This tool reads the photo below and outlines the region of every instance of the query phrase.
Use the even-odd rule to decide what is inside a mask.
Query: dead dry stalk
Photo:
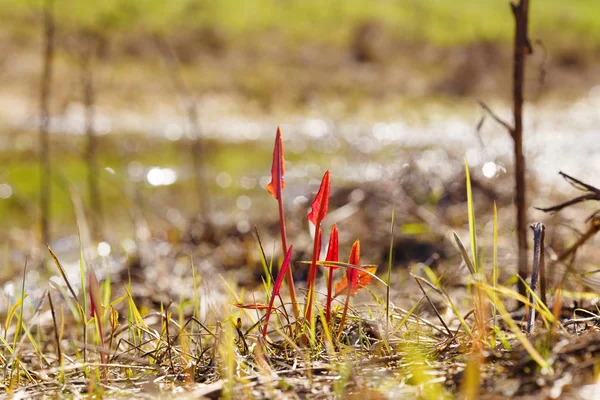
[[[40,163],[40,215],[41,239],[43,244],[48,244],[51,238],[50,234],[51,214],[50,216],[51,192],[51,166],[49,133],[50,117],[49,102],[50,102],[53,71],[53,65],[55,49],[55,35],[54,4],[54,0],[45,0],[43,8],[43,32],[44,46],[42,55],[43,69],[40,90],[40,103],[39,107],[40,117],[39,133],[40,147],[39,151]]]
[[[98,151],[98,146],[96,133],[94,128],[96,100],[96,94],[94,84],[94,62],[95,54],[97,50],[98,40],[94,35],[85,40],[83,46],[81,53],[81,77],[83,92],[83,98],[85,109],[85,126],[86,144],[85,157],[88,168],[88,182],[90,213],[92,225],[92,233],[94,241],[100,241],[104,239],[104,228],[103,207],[99,182],[100,172],[97,159]]]
[[[164,67],[182,106],[186,112],[189,126],[189,132],[192,143],[190,147],[195,179],[200,212],[201,215],[209,215],[210,207],[207,192],[207,188],[205,172],[205,161],[206,153],[204,143],[201,137],[197,101],[194,96],[186,85],[181,75],[181,71],[179,59],[172,47],[166,40],[158,35],[154,35],[154,42],[163,63]]]
[[[543,247],[544,245],[545,227],[543,223],[537,223],[531,224],[530,228],[534,231],[534,255],[532,272],[530,286],[529,303],[534,304],[534,296],[537,286],[539,276],[540,288],[540,297],[543,304],[547,306],[546,295],[546,278]],[[532,331],[535,318],[535,309],[530,306],[527,307],[527,333],[531,333]]]
[[[519,0],[519,3],[511,3],[515,23],[513,78],[513,105],[514,127],[512,134],[514,145],[516,194],[515,202],[517,213],[518,251],[518,275],[524,280],[528,274],[527,241],[525,178],[526,165],[523,150],[523,102],[524,80],[526,55],[531,53],[532,49],[528,37],[529,0]],[[527,291],[522,279],[519,283],[519,293],[524,295]]]
[[[526,55],[532,54],[532,48],[528,36],[529,0],[518,0],[518,3],[510,3],[515,22],[513,65],[513,113],[514,125],[509,124],[492,111],[485,103],[480,102],[481,107],[498,123],[507,129],[513,140],[513,151],[515,162],[515,206],[517,214],[517,219],[516,223],[518,239],[518,273],[521,278],[518,284],[519,294],[526,296],[527,292],[524,283],[528,273],[528,259],[526,197],[526,164],[523,152],[523,118],[525,63]]]
[[[547,280],[544,249],[545,231],[545,226],[541,223],[535,223],[530,226],[534,232],[534,254],[533,269],[539,269],[540,283],[540,299],[545,306],[548,306],[547,297]]]

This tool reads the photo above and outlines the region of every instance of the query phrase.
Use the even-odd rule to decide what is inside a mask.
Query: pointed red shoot
[[[279,295],[280,288],[290,266],[290,262],[293,246],[290,246],[284,259],[283,263],[277,276],[277,278],[274,284],[271,296],[267,310],[265,318],[265,322],[263,330],[263,337],[266,338],[270,316],[272,312],[275,297]]]
[[[278,127],[275,140],[271,173],[272,174],[271,181],[267,186],[268,191],[278,202],[280,229],[281,239],[283,254],[286,254],[288,249],[287,245],[287,241],[283,203],[282,196],[282,191],[285,185],[283,177],[285,170],[283,145],[280,128]],[[292,271],[291,268],[288,268],[286,278],[290,294],[294,315],[297,319],[299,316],[299,311]]]
[[[274,147],[272,168],[271,169],[271,182],[267,186],[268,191],[276,200],[281,200],[281,193],[285,185],[283,177],[285,172],[284,161],[284,154],[283,145],[280,128],[278,126]]]
[[[348,263],[352,265],[359,266],[360,266],[360,244],[359,240],[356,240],[353,244],[350,254]],[[348,269],[351,270],[353,269]]]
[[[332,227],[329,242],[328,250],[327,254],[326,261],[338,261],[338,231],[335,223]],[[333,280],[333,274],[334,270],[338,268],[338,266],[330,265],[325,265],[325,267],[329,268],[328,283],[327,299],[326,308],[326,321],[329,322],[331,315],[332,290]]]
[[[336,262],[339,261],[338,248],[338,229],[335,223],[332,227],[331,231],[326,259],[326,261],[332,261]],[[339,266],[331,265],[327,265],[325,266],[335,271]]]
[[[328,205],[330,192],[330,172],[331,171],[327,170],[324,175],[318,192],[313,202],[311,211],[308,216],[308,220],[314,224],[312,225],[318,226],[325,217],[328,209]]]
[[[353,244],[350,254],[348,263],[352,265],[360,266],[360,243],[357,239]],[[350,288],[355,288],[358,278],[358,270],[351,268],[347,268],[346,272],[346,276],[349,283]]]

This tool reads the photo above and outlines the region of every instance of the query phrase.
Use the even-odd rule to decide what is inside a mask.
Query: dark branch
[[[510,134],[510,135],[514,137],[514,129],[511,125],[501,118],[493,111],[482,101],[479,101],[479,105],[498,123],[504,127]]]
[[[560,171],[559,174],[569,183],[574,187],[582,191],[588,191],[600,194],[600,189],[597,188],[591,185],[587,184]]]
[[[557,205],[550,207],[546,208],[534,207],[537,209],[544,212],[557,212],[569,206],[590,200],[600,201],[600,189],[593,186],[585,183],[560,171],[559,173],[570,185],[579,190],[587,193]],[[596,213],[592,215],[592,217],[597,214]]]
[[[589,200],[600,200],[600,198],[598,198],[593,194],[586,194],[554,206],[545,208],[537,207],[533,207],[536,209],[544,212],[553,213],[557,212],[569,206],[583,202]]]

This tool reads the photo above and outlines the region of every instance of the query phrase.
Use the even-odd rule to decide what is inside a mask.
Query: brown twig
[[[539,264],[540,282],[540,289],[541,293],[540,297],[542,302],[545,306],[548,306],[547,299],[547,278],[545,264],[544,242],[545,236],[545,226],[541,223],[536,223],[531,225],[534,232],[534,268]]]
[[[514,129],[511,125],[496,114],[487,104],[482,101],[478,101],[479,105],[488,113],[491,118],[495,120],[498,124],[502,125],[511,135],[512,136],[514,136]]]
[[[63,361],[62,360],[62,354],[60,342],[60,338],[56,317],[55,311],[50,291],[48,291],[47,294],[51,311],[52,318],[54,326],[55,335],[55,339],[57,348],[57,353],[59,365],[62,365]]]
[[[173,365],[172,346],[169,333],[170,313],[169,315],[168,309],[170,308],[171,302],[169,302],[169,303],[165,308],[164,313],[165,314],[161,316],[163,319],[165,327],[165,331],[167,348],[171,374],[175,372],[174,363]]]
[[[421,291],[434,311],[438,319],[447,332],[449,337],[453,336],[452,332],[447,325],[443,319],[441,315],[429,297],[427,293],[424,289],[420,281],[419,277],[415,275],[411,272],[410,274],[415,280]],[[434,286],[429,286],[432,287]]]
[[[556,259],[553,263],[561,262],[565,260],[572,255],[584,244],[590,239],[598,232],[600,231],[600,217],[596,216],[592,220],[589,228],[572,246],[560,253]]]
[[[569,206],[590,200],[600,201],[600,189],[579,180],[561,171],[559,173],[570,185],[579,190],[588,193],[551,207],[543,208],[536,207],[538,210],[551,213],[557,212]],[[598,232],[600,231],[600,217],[596,211],[588,219],[591,223],[587,231],[583,233],[579,239],[571,246],[558,255],[553,264],[565,261],[567,258],[574,256],[577,250],[582,246]]]
[[[567,320],[563,322],[563,327],[567,327],[571,325],[575,325],[580,323],[591,322],[595,322],[595,323],[600,321],[600,316],[594,316],[592,317],[582,318],[578,318]]]
[[[538,207],[534,207],[540,211],[552,213],[557,212],[569,206],[590,200],[600,201],[600,189],[593,186],[585,183],[560,171],[559,173],[570,185],[579,190],[587,193],[583,195],[579,196],[567,201],[551,207],[544,208]]]
[[[529,293],[529,303],[533,304],[534,302],[533,293],[535,293],[537,286],[539,277],[541,289],[541,299],[543,304],[546,305],[546,285],[545,278],[546,280],[543,252],[543,247],[545,227],[543,223],[535,223],[530,225],[530,227],[534,232],[534,256],[530,287],[531,293]],[[535,311],[533,307],[528,307],[527,320],[527,333],[531,333],[533,327],[533,323],[535,319]]]

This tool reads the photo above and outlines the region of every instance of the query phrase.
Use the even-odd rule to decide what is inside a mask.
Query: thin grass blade
[[[470,273],[474,276],[476,271],[474,266],[462,242],[458,236],[454,231],[453,233],[454,239],[456,243],[460,253],[461,257],[465,263]]]
[[[469,227],[472,253],[473,267],[476,273],[479,271],[478,264],[477,244],[475,226],[475,218],[472,189],[468,163],[465,157],[465,163],[466,183],[467,193],[468,211]]]

